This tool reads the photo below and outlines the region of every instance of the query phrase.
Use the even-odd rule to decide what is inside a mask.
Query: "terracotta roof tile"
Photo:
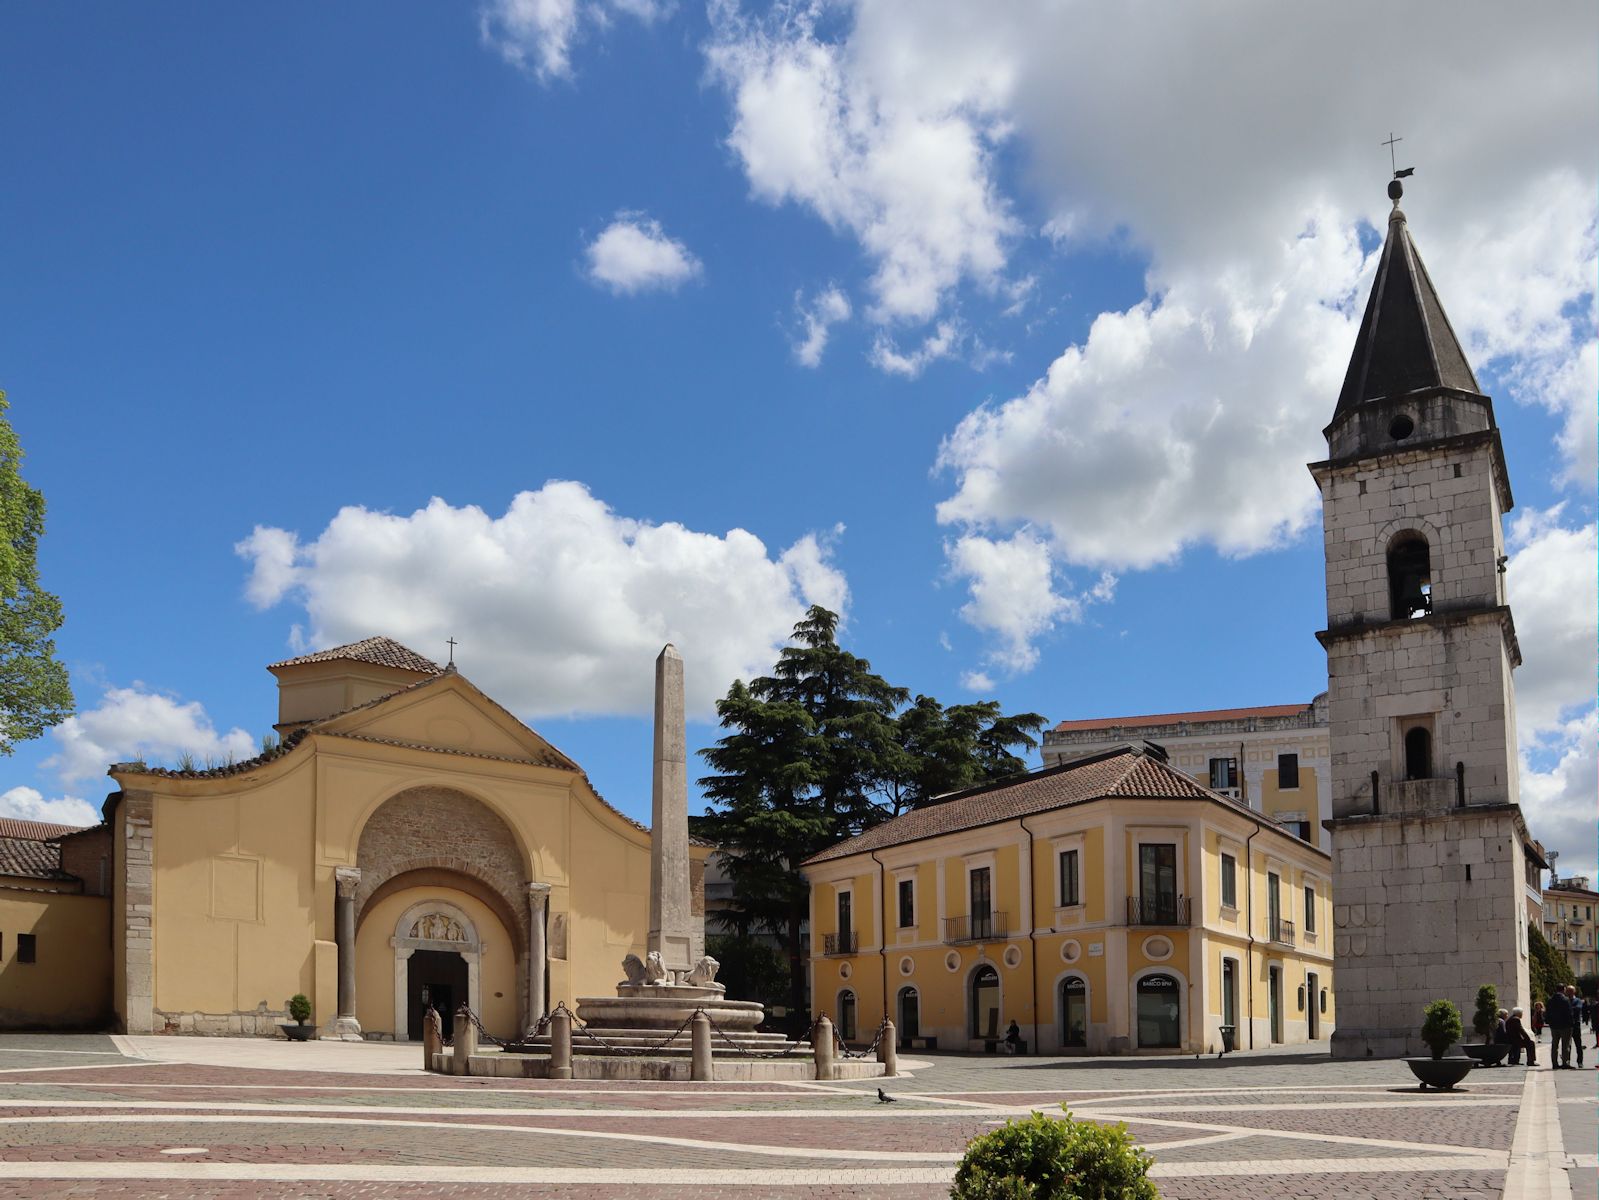
[[[806,861],[816,863],[1105,798],[1207,799],[1259,819],[1250,809],[1207,789],[1169,765],[1130,747],[1069,762],[1020,777],[953,794],[901,815],[823,851]]]
[[[56,823],[40,822],[21,819],[0,817],[0,838],[19,838],[37,840],[46,840],[77,832],[83,827]]]
[[[1061,721],[1054,728],[1055,732],[1133,728],[1183,723],[1194,723],[1244,719],[1252,717],[1289,717],[1298,715],[1310,709],[1312,704],[1290,704],[1119,717]]]
[[[313,663],[343,660],[364,662],[382,666],[419,672],[431,675],[440,673],[444,668],[392,639],[382,636],[374,636],[355,642],[307,654],[270,664],[268,670]]]
[[[74,878],[60,869],[60,848],[55,843],[37,839],[0,836],[0,876],[21,877],[52,880]]]

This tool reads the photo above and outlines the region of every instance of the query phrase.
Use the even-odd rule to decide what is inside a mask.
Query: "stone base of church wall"
[[[1346,818],[1332,822],[1335,975],[1338,995],[1338,1018],[1332,1053],[1344,1057],[1391,1056],[1420,1052],[1419,1031],[1427,1003],[1446,997],[1460,1008],[1469,1038],[1478,986],[1494,984],[1500,1007],[1529,1006],[1525,924],[1525,867],[1518,808],[1498,805],[1491,812],[1463,808],[1440,814]]]
[[[286,1011],[272,1011],[263,1005],[257,1009],[230,1013],[171,1012],[158,1009],[154,1010],[153,1032],[203,1036],[249,1036],[272,1037],[279,1036],[278,1025],[294,1023]]]

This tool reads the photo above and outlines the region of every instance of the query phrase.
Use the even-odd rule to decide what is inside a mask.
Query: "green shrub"
[[[1575,983],[1575,978],[1563,955],[1549,945],[1535,923],[1529,923],[1528,928],[1529,958],[1529,990],[1531,1000],[1545,1002],[1565,985]]]
[[[288,1015],[299,1024],[303,1025],[312,1015],[312,1006],[305,994],[295,994],[288,1002]]]
[[[1490,1042],[1497,1017],[1498,1005],[1496,988],[1490,984],[1484,984],[1479,987],[1476,998],[1473,1025],[1474,1030],[1482,1036],[1485,1044]]]
[[[1146,1178],[1153,1159],[1129,1139],[1124,1124],[1108,1127],[1073,1120],[1068,1110],[1063,1121],[1036,1112],[970,1142],[959,1166],[951,1196],[956,1200],[1159,1200],[1159,1190]]]
[[[1454,1003],[1446,999],[1438,999],[1429,1004],[1424,1011],[1424,1020],[1421,1031],[1421,1038],[1431,1051],[1433,1059],[1441,1058],[1451,1045],[1460,1039],[1464,1031],[1460,1011]]]

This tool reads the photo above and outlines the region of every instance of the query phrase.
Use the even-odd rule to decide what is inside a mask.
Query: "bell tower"
[[[1325,429],[1329,457],[1309,466],[1323,497],[1328,627],[1317,635],[1328,655],[1331,759],[1335,984],[1338,1001],[1334,1056],[1363,1057],[1419,1052],[1422,1009],[1431,999],[1451,998],[1469,1019],[1478,985],[1494,983],[1503,1006],[1527,1002],[1527,831],[1519,809],[1513,681],[1521,655],[1505,591],[1502,517],[1514,504],[1491,400],[1481,392],[1410,235],[1396,177],[1385,245],[1332,421]]]

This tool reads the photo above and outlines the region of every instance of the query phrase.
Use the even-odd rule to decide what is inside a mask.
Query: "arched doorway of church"
[[[464,1002],[478,1015],[488,1033],[506,1039],[518,1037],[519,972],[514,938],[497,912],[474,894],[437,885],[398,888],[376,898],[362,913],[356,939],[357,1016],[366,1035],[387,1035],[397,1040],[420,1040],[423,1016],[429,1006],[438,1010],[449,1030],[453,1011]]]

